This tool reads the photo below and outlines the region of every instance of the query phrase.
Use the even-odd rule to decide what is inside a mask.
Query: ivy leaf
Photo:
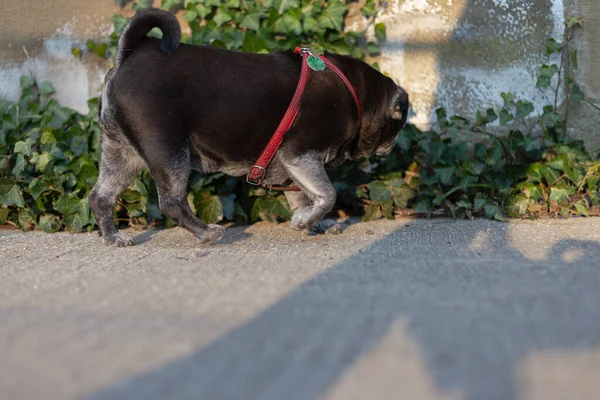
[[[409,187],[406,186],[402,187],[392,187],[391,190],[393,199],[395,204],[401,208],[405,208],[408,206],[408,202],[416,196],[416,191]]]
[[[117,33],[122,33],[124,29],[128,22],[128,19],[127,19],[120,14],[117,14],[113,16],[111,20],[112,20],[114,27],[114,31]]]
[[[241,28],[245,28],[252,31],[258,32],[260,29],[260,14],[255,12],[253,13],[249,13],[244,15],[241,20],[240,27]],[[265,48],[267,47],[266,45]]]
[[[29,230],[35,227],[36,218],[35,215],[31,209],[27,208],[21,208],[18,213],[17,221],[19,225],[22,230]]]
[[[392,193],[389,186],[384,183],[385,182],[379,181],[374,181],[368,184],[369,196],[370,200],[378,204],[388,203],[392,201]]]
[[[436,175],[442,184],[447,185],[451,184],[451,180],[455,171],[454,167],[439,167],[434,169]]]
[[[37,153],[33,153],[30,162],[34,164],[36,168],[39,172],[44,172],[47,167],[49,163],[52,159],[52,155],[48,152],[44,152],[41,154]]]
[[[34,200],[37,200],[38,197],[47,190],[49,190],[49,186],[43,176],[42,177],[34,178],[30,183],[28,189],[29,194],[33,197]]]
[[[317,20],[311,17],[306,17],[304,20],[303,24],[303,28],[305,32],[311,32],[320,33],[324,31],[321,29]]]
[[[406,135],[401,134],[398,136],[397,143],[398,145],[402,150],[407,151],[412,147],[413,143],[412,139]]]
[[[23,89],[27,89],[33,87],[35,84],[35,79],[29,76],[21,76],[20,79],[20,88]]]
[[[50,214],[45,214],[40,217],[37,227],[47,233],[57,232],[62,226],[62,221],[58,216]]]
[[[558,72],[558,68],[556,64],[552,64],[551,66],[545,65],[541,67],[537,82],[536,87],[540,89],[547,88],[551,85],[551,80]]]
[[[25,205],[21,190],[17,184],[13,184],[11,188],[3,195],[0,198],[0,205],[7,206],[16,206],[20,208],[24,207]],[[5,181],[7,180],[2,180]]]
[[[428,214],[432,212],[433,211],[431,203],[431,201],[427,199],[421,199],[415,204],[414,211],[419,214]]]
[[[554,53],[559,53],[562,51],[562,47],[561,43],[559,43],[553,38],[549,38],[546,43],[547,50],[547,54],[550,55]]]
[[[217,25],[218,28],[227,22],[232,20],[232,15],[230,14],[229,13],[227,9],[223,7],[220,7],[217,12],[213,19],[213,20]]]
[[[30,139],[25,140],[27,141],[19,141],[15,143],[14,149],[14,153],[19,153],[23,154],[27,156],[31,156],[32,152],[32,148],[35,143],[35,142]]]
[[[56,91],[55,90],[52,84],[48,81],[45,81],[40,85],[39,90],[40,94],[44,95],[48,95],[47,96],[52,94]]]
[[[239,8],[241,4],[240,1],[241,0],[229,0],[222,5],[227,8]]]
[[[469,173],[473,175],[481,175],[481,174],[485,169],[485,164],[479,161],[467,161],[464,165],[465,170]]]
[[[491,202],[486,202],[483,207],[486,217],[491,218],[495,218],[496,214],[501,214],[500,206],[496,204]]]
[[[364,208],[364,214],[361,220],[365,222],[367,221],[371,221],[380,219],[382,216],[382,211],[380,206],[378,205],[366,205]]]
[[[302,25],[300,22],[302,15],[301,11],[298,9],[289,9],[273,24],[273,29],[275,32],[288,33],[293,33],[297,35],[300,35],[302,31]]]
[[[513,115],[509,113],[509,111],[505,109],[502,109],[499,114],[499,124],[503,126],[514,119]]]
[[[509,206],[515,211],[512,215],[516,217],[518,216],[525,215],[528,211],[530,199],[523,195],[515,195],[510,201]]]
[[[369,17],[374,14],[375,10],[375,7],[374,0],[367,0],[364,5],[361,9],[361,13],[366,17]]]
[[[70,139],[69,149],[76,155],[74,156],[79,156],[88,151],[88,145],[87,141],[88,141],[87,137],[83,136],[75,136]]]
[[[279,219],[288,220],[292,218],[292,213],[283,194],[277,197],[264,196],[257,199],[254,203],[251,212],[252,219],[255,221],[260,220],[268,221],[274,223]]]
[[[203,19],[212,12],[212,8],[207,4],[198,4],[195,6],[195,10],[199,17],[199,18]]]
[[[215,40],[211,42],[211,46],[223,49],[228,49],[228,47],[224,41],[220,40]]]
[[[386,27],[385,23],[381,22],[375,25],[374,29],[377,40],[380,43],[386,41]]]
[[[555,201],[559,204],[564,203],[569,201],[569,195],[568,191],[564,188],[560,188],[554,187],[550,189],[550,193],[549,200],[551,201]]]
[[[19,176],[24,172],[26,165],[25,159],[22,153],[17,155],[17,160],[14,167],[11,172],[13,176]]]
[[[40,137],[40,143],[43,144],[48,144],[57,143],[57,139],[54,134],[52,129],[51,128],[47,128],[42,130]]]
[[[555,75],[558,73],[558,67],[555,63],[549,66],[545,64],[541,67],[540,71],[540,75],[546,77],[550,79]]]
[[[532,103],[528,101],[524,101],[520,100],[516,102],[516,109],[517,113],[516,114],[517,118],[522,119],[528,116],[534,111],[534,107]]]
[[[482,197],[476,197],[474,201],[474,206],[473,210],[476,212],[477,212],[483,209],[483,208],[487,202],[487,199],[486,199]]]
[[[473,208],[473,204],[470,200],[462,199],[455,204],[459,207],[467,209],[471,209]]]
[[[548,185],[552,185],[556,183],[559,179],[560,177],[560,173],[554,169],[551,168],[546,165],[542,165],[539,170],[539,171],[545,180]]]
[[[173,7],[178,6],[182,3],[181,2],[180,0],[162,0],[161,4],[161,8],[168,9]]]
[[[371,56],[375,56],[379,54],[380,52],[380,47],[374,42],[369,42],[367,45],[367,53]]]
[[[346,6],[341,1],[337,0],[331,0],[327,2],[327,7],[323,11],[317,18],[318,23],[321,28],[326,28],[333,29],[337,31],[341,30],[343,26],[344,15],[346,14],[347,10]]]
[[[0,208],[0,225],[3,225],[7,223],[9,217],[10,211],[10,209],[6,208]]]
[[[267,41],[259,37],[251,32],[246,32],[241,48],[242,51],[257,53],[267,51],[268,49],[268,45]]]
[[[540,200],[542,197],[542,190],[540,186],[540,185],[529,182],[525,182],[518,186],[518,188],[523,194],[526,198],[536,201]]]
[[[197,10],[187,10],[183,15],[183,19],[187,21],[187,22],[191,22],[195,20],[198,16],[199,15]]]
[[[77,207],[81,201],[75,194],[62,194],[53,204],[54,210],[55,210],[62,214],[72,214],[77,212]]]
[[[548,78],[540,75],[540,76],[537,77],[536,86],[536,88],[540,89],[544,89],[549,88],[551,84],[551,80]]]
[[[209,189],[205,189],[194,195],[194,204],[196,208],[198,217],[206,223],[215,223],[221,221],[223,218],[223,206],[218,195],[211,194]]]
[[[502,91],[501,96],[503,99],[505,106],[510,106],[514,102],[515,98],[514,94],[510,92],[507,93],[503,92]]]
[[[72,209],[74,213],[64,216],[64,223],[67,229],[72,232],[81,232],[85,226],[90,223],[90,215],[89,204],[87,199],[81,201]]]
[[[581,102],[583,99],[584,101],[585,96],[580,87],[578,84],[574,84],[572,90],[572,98],[577,102]]]
[[[588,217],[589,215],[589,207],[587,203],[583,200],[578,200],[574,205],[574,207],[576,211],[577,216],[583,216]]]
[[[299,5],[298,0],[274,0],[272,5],[276,10],[279,15],[283,15],[285,11],[286,11],[291,8],[295,8],[299,7]]]

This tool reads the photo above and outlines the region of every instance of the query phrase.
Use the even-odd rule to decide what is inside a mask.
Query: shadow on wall
[[[393,332],[393,327],[401,320],[423,361],[431,393],[461,393],[460,399],[511,400],[526,398],[517,377],[523,363],[541,353],[600,350],[599,322],[600,318],[600,279],[596,261],[600,256],[600,244],[596,242],[568,240],[558,241],[545,260],[531,261],[507,244],[510,240],[509,224],[494,224],[494,233],[484,230],[475,220],[470,231],[453,238],[453,223],[409,224],[303,284],[264,312],[194,353],[144,373],[90,396],[87,400],[120,399],[251,399],[272,400],[315,399],[334,388],[349,369]],[[406,380],[405,369],[398,369],[392,380],[394,398],[421,399],[409,391],[415,382]],[[487,248],[476,248],[482,235],[493,235]],[[407,354],[392,351],[385,354],[402,362]],[[569,258],[572,247],[577,247],[583,254]],[[355,385],[360,389],[361,380],[355,380]]]
[[[513,92],[520,98],[532,101],[538,112],[553,100],[552,94],[536,89],[537,72],[543,63],[547,63],[546,40],[550,37],[561,38],[564,24],[564,9],[562,0],[455,0],[450,2],[445,0],[392,0],[382,18],[387,23],[388,41],[382,54],[381,67],[395,77],[409,93],[416,114],[410,121],[423,129],[427,129],[435,119],[435,109],[439,106],[446,107],[450,116],[456,113],[472,118],[477,110],[502,106],[501,92]]]

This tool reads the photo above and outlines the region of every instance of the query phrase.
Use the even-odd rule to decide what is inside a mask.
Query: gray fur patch
[[[336,198],[336,191],[328,177],[323,164],[323,155],[319,153],[309,153],[287,160],[282,160],[282,162],[291,177],[302,189],[303,193],[312,201],[312,205],[302,208],[296,210],[292,218],[292,228],[298,230],[310,228],[318,221],[324,217],[334,206]]]

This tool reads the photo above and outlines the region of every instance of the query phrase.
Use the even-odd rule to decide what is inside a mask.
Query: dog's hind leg
[[[107,244],[119,247],[127,246],[133,244],[130,237],[116,228],[113,219],[113,209],[118,196],[131,184],[144,166],[144,162],[134,149],[128,144],[104,136],[102,143],[102,154],[100,164],[100,172],[98,180],[89,197],[89,204],[104,239]]]
[[[302,190],[302,191],[311,202],[311,205],[301,204],[303,206],[296,209],[293,215],[291,225],[294,230],[310,229],[330,211],[335,204],[336,198],[336,192],[324,168],[322,155],[317,153],[308,153],[300,156],[288,157],[284,155],[279,158],[282,163],[293,180]],[[296,199],[301,199],[298,194]],[[296,207],[292,203],[291,207]],[[297,205],[300,205],[300,200]]]
[[[160,210],[168,217],[176,221],[178,225],[193,233],[202,244],[216,241],[224,235],[225,228],[216,224],[206,224],[202,221],[192,212],[187,199],[187,187],[189,176],[191,171],[189,151],[187,147],[177,149],[173,147],[169,149],[163,148],[167,152],[148,162],[150,171],[158,188]]]

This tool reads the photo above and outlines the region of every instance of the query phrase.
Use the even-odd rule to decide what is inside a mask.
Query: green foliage
[[[0,101],[0,119],[2,126],[0,141],[0,225],[11,224],[25,230],[37,228],[51,233],[63,229],[75,232],[94,229],[94,219],[89,207],[88,198],[91,190],[97,179],[100,150],[100,131],[97,118],[97,98],[89,101],[90,112],[84,115],[60,106],[51,96],[54,91],[50,83],[46,82],[38,86],[32,78],[25,77],[20,80],[23,92],[19,102]],[[247,215],[266,220],[288,219],[291,213],[284,197],[262,198],[244,188],[241,179],[228,177],[223,174],[207,176],[193,174],[190,180],[190,204],[201,219],[210,224],[224,220],[247,220]],[[131,225],[147,225],[163,218],[158,207],[157,192],[149,173],[145,171],[120,197],[114,215],[116,222],[126,222]]]
[[[547,51],[552,60],[541,67],[536,87],[555,94],[555,103],[537,111],[533,104],[510,93],[502,93],[503,106],[498,109],[479,110],[472,121],[459,116],[448,116],[444,109],[437,109],[437,127],[425,133],[408,124],[399,135],[396,148],[391,155],[342,165],[330,174],[338,193],[337,208],[369,220],[407,214],[432,215],[444,214],[457,218],[487,217],[502,221],[509,217],[582,216],[599,215],[600,163],[586,153],[582,143],[567,137],[568,105],[582,101],[593,107],[573,78],[578,54],[569,46],[580,20],[569,18],[564,41],[547,40]],[[25,230],[36,228],[47,232],[92,230],[95,222],[89,208],[88,197],[98,175],[100,132],[97,119],[97,99],[89,100],[90,113],[82,114],[60,106],[52,97],[54,90],[48,81],[38,85],[32,77],[21,77],[22,96],[18,102],[0,102],[0,225],[11,224]],[[374,27],[375,42],[367,40],[365,32],[344,32],[344,18],[348,10],[346,3],[336,0],[321,2],[306,0],[227,0],[163,0],[161,6],[174,12],[180,10],[192,33],[182,39],[186,42],[259,53],[292,48],[300,44],[310,45],[318,52],[328,50],[361,58],[379,53],[379,44],[386,40],[385,24],[375,22],[377,3],[368,0],[360,10]],[[273,222],[291,219],[292,214],[284,195],[249,186],[242,179],[229,177],[221,173],[206,175],[195,173],[190,177],[188,202],[204,222],[265,220]],[[114,214],[115,222],[146,226],[162,220],[169,227],[174,221],[164,221],[158,206],[157,192],[149,173],[145,170],[120,197]],[[124,29],[127,19],[117,14],[113,19],[115,31],[109,43],[97,44],[89,41],[84,49],[73,49],[78,58],[85,50],[106,58],[114,56],[119,33]],[[562,90],[566,98],[566,110],[558,110],[558,97]],[[149,8],[151,1],[133,2],[133,9]]]
[[[478,111],[474,122],[456,116],[448,118],[445,109],[436,110],[438,130],[423,133],[409,125],[400,134],[395,155],[384,159],[372,161],[368,169],[379,179],[361,186],[357,196],[365,205],[364,219],[392,218],[394,214],[416,213],[429,215],[442,213],[457,218],[480,216],[502,220],[508,217],[580,216],[599,215],[599,202],[600,162],[587,154],[582,143],[566,136],[569,100],[576,102],[586,101],[585,96],[573,78],[573,70],[577,68],[577,52],[571,49],[574,30],[582,23],[578,19],[568,18],[563,44],[551,38],[547,42],[547,55],[559,54],[560,64],[541,65],[536,86],[541,90],[552,90],[555,96],[554,104],[543,107],[542,112],[534,118],[535,108],[531,102],[517,98],[511,93],[501,93],[504,105],[500,110],[489,109]],[[404,204],[398,203],[392,193],[390,179],[399,184],[395,187],[407,190]],[[565,93],[567,100],[566,111],[559,113],[558,98],[561,88]],[[501,127],[509,130],[503,135],[496,131]]]
[[[385,24],[380,22],[374,25],[375,41],[367,41],[366,30],[360,32],[346,31],[344,19],[348,11],[348,2],[337,0],[320,1],[308,0],[163,0],[159,5],[157,0],[153,5],[176,13],[180,12],[189,29],[183,29],[191,33],[183,35],[182,42],[200,45],[210,45],[222,48],[260,53],[291,49],[299,45],[310,45],[315,53],[327,51],[351,55],[363,59],[368,55],[375,55],[379,53],[379,46],[386,38]],[[120,15],[115,15],[112,20],[115,32],[108,43],[96,43],[88,41],[85,49],[73,48],[73,54],[80,58],[83,51],[92,52],[103,58],[111,58],[116,54],[118,36],[124,29],[128,19]],[[370,0],[360,9],[362,13],[371,25],[374,21],[378,3]],[[151,7],[151,1],[136,1],[132,5],[133,11]],[[119,5],[122,1],[116,0]]]

